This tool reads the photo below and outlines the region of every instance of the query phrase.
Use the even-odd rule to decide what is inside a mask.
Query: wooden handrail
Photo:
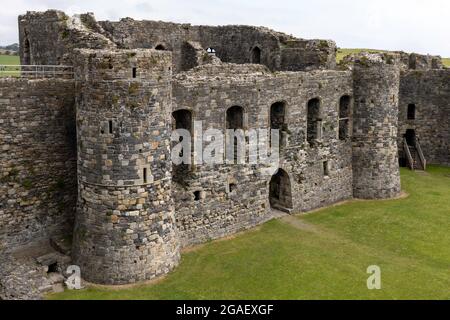
[[[414,163],[408,144],[406,138],[404,138],[403,141],[403,145],[405,154],[406,154],[410,170],[414,170]]]
[[[417,151],[422,165],[422,168],[425,172],[427,165],[426,160],[425,158],[418,138],[416,138],[415,141],[415,146]]]

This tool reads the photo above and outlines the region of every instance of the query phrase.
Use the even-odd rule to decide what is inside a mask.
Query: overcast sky
[[[123,17],[131,17],[137,19],[143,19],[215,25],[238,24],[261,25],[299,37],[329,39],[335,40],[339,47],[384,49],[435,54],[450,57],[450,0],[280,0],[198,0],[93,0],[89,1],[57,0],[3,0],[0,13],[0,44],[10,44],[18,41],[17,16],[29,10],[40,11],[48,9],[60,9],[70,14],[88,12],[94,12],[98,20],[118,20]]]

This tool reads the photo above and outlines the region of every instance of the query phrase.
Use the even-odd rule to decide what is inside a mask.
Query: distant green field
[[[372,53],[385,52],[387,52],[383,50],[369,49],[343,49],[339,48],[337,54],[337,62],[339,62],[346,56],[351,54],[358,53],[364,51]],[[443,58],[443,63],[448,67],[450,67],[450,58]]]
[[[19,56],[5,55],[0,55],[0,65],[18,65],[20,64],[20,60]],[[9,72],[7,73],[0,73],[0,77],[11,76],[16,76],[19,74],[16,72]],[[7,69],[10,70],[10,68]]]
[[[445,66],[450,67],[450,58],[443,58],[443,62]]]
[[[4,55],[0,55],[0,65],[16,65],[20,64],[20,60],[19,56]]]

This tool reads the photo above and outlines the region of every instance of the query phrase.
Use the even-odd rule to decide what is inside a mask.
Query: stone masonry
[[[74,79],[34,79],[12,78],[0,79],[0,255],[5,282],[0,281],[0,292],[3,297],[18,297],[21,293],[5,291],[19,281],[8,257],[20,246],[57,239],[72,239],[71,263],[80,266],[83,279],[100,284],[127,284],[155,278],[173,270],[179,264],[181,248],[223,237],[251,228],[281,214],[306,212],[352,198],[385,199],[400,195],[399,161],[403,159],[403,137],[414,129],[429,163],[450,165],[450,70],[443,67],[439,57],[402,53],[356,55],[336,66],[336,45],[333,41],[300,39],[262,27],[242,26],[199,26],[125,18],[117,22],[97,21],[91,13],[70,17],[58,10],[31,12],[19,17],[21,64],[66,65],[74,68]],[[192,133],[199,122],[204,129],[241,129],[248,133],[255,129],[278,129],[281,133],[280,161],[275,167],[265,164],[204,164],[176,165],[171,162],[171,129],[186,129]],[[42,277],[27,260],[27,281],[35,283],[36,295],[44,286]]]

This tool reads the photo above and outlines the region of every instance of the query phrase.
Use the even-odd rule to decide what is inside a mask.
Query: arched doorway
[[[242,159],[243,154],[245,157],[245,145],[242,144],[246,142],[238,139],[237,135],[239,134],[238,130],[242,131],[244,128],[244,109],[239,106],[231,106],[226,112],[226,123],[227,135],[229,130],[234,130],[233,136],[230,136],[226,139],[233,139],[232,146],[231,144],[226,146],[226,150],[227,160],[231,161],[232,160],[236,163],[238,163],[238,159]],[[242,134],[240,137],[243,138]]]
[[[191,150],[192,148],[192,128],[193,118],[191,110],[182,109],[172,112],[172,130],[181,129],[189,130],[191,142]],[[177,165],[173,164],[173,180],[178,182],[182,181],[187,176],[190,169],[190,164],[184,161],[187,157],[188,160],[192,155],[190,151],[188,156],[188,154],[184,154],[184,149],[180,149],[179,157],[183,159],[183,163]],[[183,141],[183,137],[180,136],[178,143],[172,142],[172,148],[177,144]]]
[[[410,146],[414,146],[415,144],[416,134],[414,129],[408,129],[405,134],[404,136],[405,136],[407,143]]]
[[[261,49],[259,47],[255,46],[252,50],[251,57],[251,62],[254,64],[260,64],[261,62]]]
[[[283,169],[279,169],[272,177],[270,182],[269,191],[269,199],[271,207],[285,212],[290,212],[293,207],[292,200],[291,185],[289,175]]]
[[[286,123],[286,110],[285,103],[283,102],[277,102],[273,104],[272,103],[270,110],[270,129],[273,130],[279,130],[279,147],[281,148],[285,147],[283,143],[284,141],[284,135],[286,135],[286,132],[285,132],[287,128]],[[270,136],[271,142],[271,146],[272,144],[272,136]]]

